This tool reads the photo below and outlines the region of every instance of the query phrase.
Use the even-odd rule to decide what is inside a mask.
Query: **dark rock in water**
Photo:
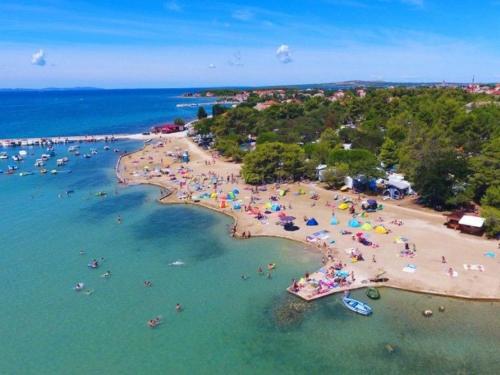
[[[278,305],[274,309],[273,313],[274,319],[278,327],[284,328],[299,325],[303,320],[306,312],[312,309],[313,305],[307,302],[292,296],[288,296]]]
[[[387,351],[387,352],[391,354],[395,352],[396,350],[396,346],[391,344],[387,344],[386,343],[385,348]]]

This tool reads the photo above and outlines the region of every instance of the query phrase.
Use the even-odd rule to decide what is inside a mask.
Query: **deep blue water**
[[[176,104],[187,103],[205,103],[213,101],[213,98],[185,98],[181,95],[186,92],[195,92],[197,89],[135,89],[133,90],[92,90],[70,91],[14,91],[0,92],[0,138],[13,138],[49,136],[97,134],[135,133],[149,129],[152,125],[173,120],[178,117],[188,120],[195,118],[197,107],[176,107]],[[207,113],[211,110],[211,106],[206,106]]]

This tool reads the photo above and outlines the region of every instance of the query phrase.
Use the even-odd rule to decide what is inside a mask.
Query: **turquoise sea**
[[[277,239],[234,240],[226,234],[231,221],[228,217],[200,208],[185,205],[163,206],[157,202],[158,189],[151,187],[122,187],[115,182],[114,167],[119,154],[104,150],[102,144],[82,146],[81,154],[96,146],[99,153],[90,159],[75,158],[67,152],[67,146],[56,146],[57,157],[70,156],[70,161],[59,174],[25,176],[0,174],[0,286],[0,374],[277,374],[500,374],[500,304],[471,302],[384,289],[380,301],[370,301],[375,314],[368,318],[355,315],[344,308],[338,295],[306,305],[284,291],[291,279],[319,266],[320,257],[299,244]],[[28,148],[29,155],[18,170],[35,170],[33,162],[45,149]],[[274,261],[278,266],[271,280],[257,274],[257,268]],[[111,149],[132,150],[141,145],[131,141],[112,144]],[[164,322],[156,329],[147,328],[146,321],[160,314]],[[102,257],[104,261],[99,269],[88,269],[90,259]],[[72,287],[81,280],[92,293],[75,292]],[[428,307],[435,311],[433,318],[424,318],[420,312]],[[0,170],[14,162],[0,159]],[[184,305],[184,312],[175,312],[176,302]],[[184,261],[183,267],[168,266],[175,261]],[[100,276],[108,270],[113,274],[108,280]],[[152,287],[146,288],[143,280],[152,280]],[[436,311],[441,304],[447,309],[443,314]],[[55,160],[50,160],[47,170],[55,167]],[[368,301],[360,290],[355,296]],[[108,194],[104,197],[95,196],[100,190]],[[249,275],[249,280],[241,280],[241,274]]]

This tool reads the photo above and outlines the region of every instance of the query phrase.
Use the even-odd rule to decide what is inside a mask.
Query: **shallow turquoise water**
[[[274,239],[233,240],[226,233],[231,219],[203,209],[181,205],[165,207],[157,203],[158,189],[147,187],[123,188],[115,183],[113,168],[117,155],[103,150],[99,144],[100,153],[92,159],[72,159],[67,167],[73,173],[39,176],[0,175],[0,244],[0,277],[2,302],[0,306],[0,374],[144,374],[293,373],[412,374],[500,373],[500,304],[475,303],[388,290],[382,290],[382,300],[370,302],[376,313],[370,319],[354,315],[341,306],[340,297],[331,297],[305,306],[284,291],[291,278],[318,267],[319,257],[295,243]],[[279,266],[271,280],[256,274],[257,267],[275,261]],[[420,312],[426,308],[436,309],[443,304],[447,310],[427,320]],[[73,292],[72,287],[79,280],[95,291],[92,295]],[[155,331],[146,327],[146,320],[163,315],[164,323]],[[94,257],[104,257],[105,261],[99,270],[89,270],[86,263]],[[128,143],[111,146],[130,150],[138,144]],[[185,267],[171,267],[167,264],[177,260],[185,261]],[[290,314],[290,303],[297,304],[301,312]],[[186,308],[181,314],[174,311],[177,301]],[[32,169],[33,155],[20,170]],[[109,269],[113,276],[107,280],[99,276]],[[98,191],[106,191],[109,195],[103,199],[94,195]],[[144,288],[144,279],[152,280],[154,287]],[[58,157],[65,156],[65,147],[57,147]],[[392,355],[385,347],[388,343],[396,348]],[[242,272],[251,276],[246,282],[240,279]],[[35,148],[31,151],[38,156],[43,150]],[[0,160],[0,169],[5,169],[6,162]],[[367,300],[361,291],[354,295]],[[75,190],[69,197],[64,194],[67,190]],[[117,216],[122,216],[122,224],[117,223]]]

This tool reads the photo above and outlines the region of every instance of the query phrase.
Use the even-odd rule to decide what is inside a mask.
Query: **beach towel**
[[[463,264],[464,269],[466,270],[470,270],[484,272],[485,270],[484,266],[479,264]]]
[[[494,252],[490,251],[485,253],[484,252],[484,256],[492,258],[495,258],[496,256],[496,254]]]
[[[402,268],[403,272],[411,273],[415,273],[416,271],[416,266],[412,264],[407,264],[403,269]]]

